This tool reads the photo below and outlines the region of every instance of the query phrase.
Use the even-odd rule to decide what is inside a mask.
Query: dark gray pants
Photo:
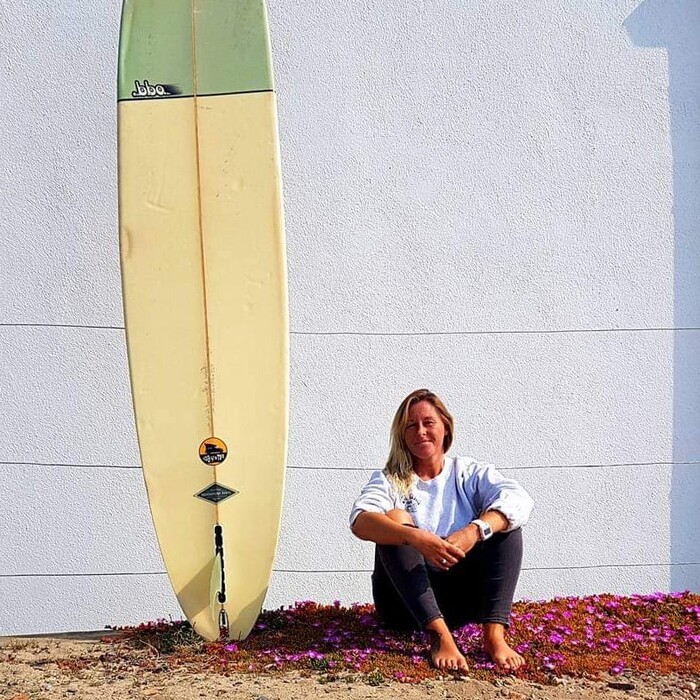
[[[422,629],[432,620],[442,616],[451,630],[470,622],[497,622],[508,626],[513,597],[521,567],[523,547],[521,530],[517,529],[507,533],[497,533],[487,541],[477,543],[465,558],[445,572],[435,570],[427,566],[423,556],[412,546],[376,545],[375,564],[372,579],[373,596],[377,613],[385,627],[395,629]]]

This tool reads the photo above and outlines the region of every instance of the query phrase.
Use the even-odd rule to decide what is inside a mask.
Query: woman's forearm
[[[509,526],[509,522],[506,516],[498,510],[490,510],[479,516],[479,517],[490,525],[493,532],[496,533],[507,530]]]
[[[460,546],[465,552],[470,551],[475,544],[480,540],[479,529],[472,521],[464,527],[455,531],[448,536],[448,540]],[[494,534],[504,531],[509,527],[509,521],[501,512],[494,510],[489,510],[478,517],[489,524]]]
[[[352,532],[360,539],[374,542],[378,544],[395,545],[412,545],[416,528],[395,522],[384,513],[365,512],[359,514],[352,527]]]

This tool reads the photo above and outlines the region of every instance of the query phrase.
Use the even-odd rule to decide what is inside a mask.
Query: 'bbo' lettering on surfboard
[[[132,93],[132,98],[148,98],[172,96],[181,94],[181,90],[174,85],[157,84],[151,85],[147,79],[142,82],[135,80],[135,89]]]

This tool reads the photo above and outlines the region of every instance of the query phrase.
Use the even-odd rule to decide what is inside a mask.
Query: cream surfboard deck
[[[266,595],[279,531],[286,453],[288,398],[288,334],[285,260],[276,113],[266,15],[262,0],[124,0],[121,26],[118,95],[120,236],[124,303],[131,379],[140,450],[153,520],[166,568],[181,607],[197,632],[207,639],[245,637],[254,625]]]

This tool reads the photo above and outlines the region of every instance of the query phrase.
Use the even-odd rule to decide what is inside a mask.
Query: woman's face
[[[445,433],[445,426],[441,417],[433,405],[427,401],[418,401],[409,408],[408,421],[404,434],[404,438],[407,446],[412,455],[419,461],[431,460],[444,454],[443,448]]]

